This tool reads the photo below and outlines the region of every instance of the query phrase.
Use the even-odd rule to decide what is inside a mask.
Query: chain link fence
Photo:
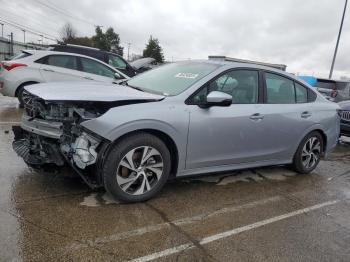
[[[31,43],[23,43],[15,41],[12,41],[8,39],[0,37],[0,61],[5,60],[16,54],[20,53],[22,49],[23,50],[28,49],[34,50],[32,49],[39,50],[46,49],[47,47],[48,46]]]

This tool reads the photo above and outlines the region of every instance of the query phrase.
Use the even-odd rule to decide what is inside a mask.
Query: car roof
[[[34,54],[45,55],[64,55],[77,56],[87,58],[94,60],[114,69],[116,69],[107,64],[102,61],[90,56],[83,55],[78,53],[66,52],[55,51],[43,50],[24,50],[21,52],[26,52]]]
[[[88,56],[76,53],[66,52],[55,51],[43,50],[22,50],[22,52],[25,52],[30,53],[34,55],[39,55],[43,57],[43,56],[50,55],[63,55],[76,56],[85,58],[93,60],[98,62],[106,66],[116,72],[127,78],[130,78],[123,73],[119,70],[102,61],[97,59],[93,57]]]
[[[106,54],[110,54],[115,55],[122,58],[122,56],[118,54],[108,51],[102,50],[98,48],[85,46],[81,45],[67,44],[52,44],[54,45],[50,45],[50,47],[63,47],[81,49],[85,49],[97,52]]]
[[[228,61],[207,60],[206,60],[185,60],[183,61],[179,61],[179,63],[200,63],[215,64],[219,67],[235,68],[247,68],[258,69],[267,71],[271,71],[276,73],[285,75],[291,77],[300,81],[296,76],[290,73],[272,67],[250,63],[244,63]]]

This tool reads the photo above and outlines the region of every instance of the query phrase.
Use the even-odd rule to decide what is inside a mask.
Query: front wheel
[[[300,144],[294,157],[293,162],[293,169],[299,173],[306,174],[312,172],[317,166],[320,161],[323,150],[323,138],[319,132],[312,132],[306,136]]]
[[[140,133],[129,136],[115,144],[107,156],[103,169],[104,183],[105,189],[117,199],[127,202],[136,202],[148,200],[159,192],[166,182],[169,176],[171,165],[171,160],[169,150],[162,140],[150,134],[144,133]]]
[[[26,103],[26,96],[27,92],[25,92],[24,88],[29,85],[36,84],[36,82],[28,82],[24,84],[22,84],[22,85],[18,87],[17,94],[16,93],[19,103],[19,107],[22,108],[23,108],[25,103]]]

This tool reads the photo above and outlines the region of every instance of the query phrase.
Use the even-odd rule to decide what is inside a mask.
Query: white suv
[[[64,81],[90,81],[92,80],[109,83],[118,82],[130,78],[113,67],[96,59],[86,56],[77,54],[51,51],[26,50],[11,60],[1,62],[0,67],[0,92],[6,96],[17,97],[22,105],[22,93],[25,86],[37,83]]]

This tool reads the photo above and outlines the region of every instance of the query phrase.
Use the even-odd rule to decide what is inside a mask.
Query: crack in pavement
[[[277,187],[273,187],[273,190],[279,195],[287,199],[288,200],[292,201],[297,204],[301,207],[303,207],[307,206],[307,203],[305,203],[300,199],[282,190]],[[252,170],[252,172],[256,174],[265,179],[270,184],[274,184],[273,182],[268,179],[262,174],[258,171],[256,170]]]
[[[206,258],[210,258],[211,261],[218,261],[210,254],[207,251],[200,243],[199,241],[198,241],[185,231],[181,229],[181,227],[175,224],[171,221],[169,219],[165,213],[156,207],[149,203],[145,203],[146,207],[147,206],[154,211],[161,217],[164,222],[169,224],[172,227],[179,233],[183,235],[196,247],[203,253]]]
[[[330,181],[334,179],[336,179],[340,177],[345,176],[349,174],[350,174],[350,170],[349,170],[347,171],[346,171],[338,175],[328,178],[327,180]]]
[[[89,244],[87,243],[86,243],[82,240],[72,238],[69,236],[65,234],[51,230],[45,227],[39,225],[27,219],[8,210],[4,211],[3,209],[3,212],[5,212],[14,217],[19,221],[21,221],[30,225],[49,234],[58,236],[65,239],[74,241],[75,242],[81,244]],[[115,258],[115,254],[99,248],[95,246],[89,246],[92,248],[96,251],[97,251],[105,255],[108,255],[114,258]]]

